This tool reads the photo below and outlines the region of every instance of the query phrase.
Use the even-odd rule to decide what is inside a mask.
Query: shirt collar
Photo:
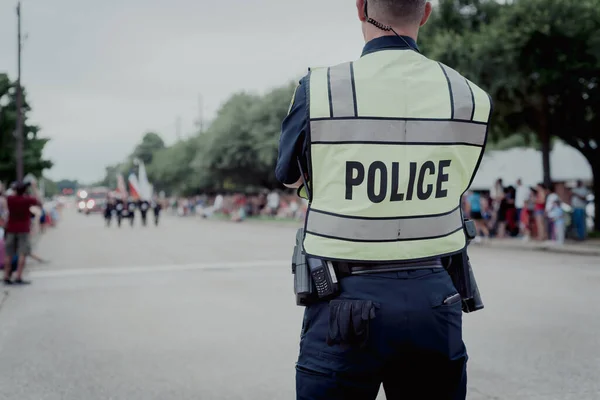
[[[418,47],[414,39],[410,37],[406,36],[396,37],[398,36],[384,36],[377,38],[373,39],[365,44],[361,57],[371,53],[383,50],[390,50],[394,49],[399,50],[409,50],[411,49],[419,51]]]

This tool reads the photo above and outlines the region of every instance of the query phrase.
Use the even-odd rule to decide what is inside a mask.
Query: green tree
[[[193,191],[197,186],[191,164],[195,156],[197,137],[179,141],[173,145],[165,148],[155,153],[152,163],[147,166],[147,174],[156,191],[161,190],[178,193],[187,193]]]
[[[113,188],[116,188],[117,182],[117,174],[122,174],[126,180],[129,174],[136,169],[134,162],[135,159],[141,159],[147,166],[152,163],[156,154],[161,151],[166,149],[164,142],[160,135],[154,132],[148,132],[143,137],[139,144],[137,144],[131,154],[123,162],[105,167],[105,175],[103,179],[95,184],[99,186],[105,186]]]
[[[16,142],[14,133],[16,130],[17,114],[15,85],[11,82],[6,74],[0,74],[0,180],[7,181],[12,181],[16,179],[16,165],[15,154]],[[24,115],[23,138],[23,164],[25,174],[31,173],[38,177],[41,176],[43,171],[52,167],[52,162],[43,158],[43,151],[45,146],[49,139],[39,137],[40,128],[29,124],[27,116],[31,109],[26,100],[26,94],[23,90],[24,104],[22,111]]]
[[[257,172],[262,178],[261,186],[270,189],[281,186],[280,182],[275,178],[275,167],[277,159],[279,141],[281,130],[281,123],[287,114],[292,96],[296,85],[293,83],[277,88],[267,93],[253,111],[252,118],[252,135],[255,139],[254,147],[256,152]]]
[[[178,142],[167,148],[159,135],[152,133],[147,133],[128,158],[119,164],[106,167],[105,179],[98,183],[111,187],[116,187],[116,175],[119,171],[125,175],[134,169],[133,158],[139,158],[145,162],[149,179],[157,191],[162,190],[173,193],[185,194],[205,190],[220,189],[224,188],[242,190],[252,187],[273,188],[280,185],[275,178],[274,174],[281,124],[287,113],[294,86],[290,84],[274,89],[263,95],[240,93],[232,95],[220,108],[216,117],[208,127],[194,137]]]
[[[287,113],[294,86],[290,84],[273,90],[262,96],[245,93],[234,94],[221,108],[214,121],[198,141],[198,151],[192,164],[195,172],[201,177],[202,183],[222,187],[226,181],[237,188],[254,187],[272,188],[280,185],[274,177],[274,169],[281,126],[281,122]]]
[[[40,186],[44,188],[44,193],[43,193],[45,197],[52,197],[56,195],[60,194],[60,192],[56,183],[50,179],[43,176],[40,180]]]
[[[517,133],[534,132],[542,147],[545,182],[551,182],[549,155],[552,137],[557,137],[579,150],[590,163],[594,176],[594,193],[598,200],[600,191],[600,0],[518,0],[511,3],[493,5],[491,1],[480,1],[476,6],[492,9],[498,7],[485,22],[473,30],[463,29],[453,21],[444,31],[440,26],[425,32],[426,54],[452,66],[486,89],[493,96],[495,107],[493,132],[496,136]],[[454,9],[455,16],[465,16],[465,7],[455,0],[441,0],[440,8]],[[600,201],[596,201],[596,228],[600,231]],[[432,23],[444,23],[441,17]]]
[[[135,148],[131,156],[132,159],[137,158],[141,160],[146,164],[150,164],[152,162],[154,154],[158,151],[165,148],[165,144],[162,138],[156,133],[152,132],[148,132],[143,136],[142,140]]]
[[[111,188],[116,188],[117,184],[117,173],[123,173],[122,168],[123,164],[121,163],[114,165],[109,165],[105,167],[105,174],[103,179],[97,182],[94,182],[91,186],[103,186]]]
[[[430,52],[438,49],[443,50],[436,46],[436,42],[442,41],[448,43],[457,48],[460,47],[460,42],[456,43],[452,39],[458,36],[479,31],[491,23],[499,14],[503,5],[493,0],[440,0],[436,5],[429,21],[422,30],[419,37],[420,47],[428,48]]]

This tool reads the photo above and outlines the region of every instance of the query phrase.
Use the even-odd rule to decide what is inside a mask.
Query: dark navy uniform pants
[[[341,279],[342,294],[331,302],[323,302],[306,307],[302,326],[299,357],[296,368],[297,400],[375,400],[382,383],[388,400],[464,400],[466,396],[466,372],[467,354],[462,338],[462,310],[459,296],[450,297],[457,292],[447,272],[441,268],[351,276]],[[363,340],[352,340],[349,344],[339,340],[339,333],[354,330]],[[444,304],[447,297],[453,300]],[[362,318],[362,325],[356,320]]]

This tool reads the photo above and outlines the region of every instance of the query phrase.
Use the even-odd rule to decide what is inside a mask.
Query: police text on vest
[[[417,162],[410,162],[408,176],[402,177],[400,170],[400,162],[391,162],[391,182],[388,179],[388,167],[383,161],[375,161],[366,169],[362,163],[357,161],[346,161],[345,193],[346,200],[352,200],[354,189],[360,186],[366,187],[368,198],[374,203],[382,203],[388,196],[388,190],[391,183],[391,189],[389,193],[389,201],[393,202],[402,201],[412,201],[415,194],[418,200],[428,200],[433,195],[437,198],[444,198],[448,196],[448,192],[443,186],[449,179],[449,174],[444,170],[450,166],[452,160],[441,160],[436,164],[432,161],[427,161],[418,166]],[[400,180],[406,181],[408,177],[406,193],[400,193]],[[425,183],[426,177],[437,175],[435,185]],[[379,176],[379,185],[376,185],[376,176]],[[365,181],[365,171],[366,173],[366,185],[362,185]]]

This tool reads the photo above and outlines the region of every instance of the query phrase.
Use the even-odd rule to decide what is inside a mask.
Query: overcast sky
[[[41,134],[52,139],[44,154],[55,162],[55,167],[46,174],[53,179],[70,178],[90,181],[102,178],[105,165],[122,160],[148,129],[158,131],[169,144],[176,139],[176,118],[180,115],[183,136],[191,134],[199,112],[199,94],[203,95],[205,119],[210,119],[229,95],[238,90],[261,92],[303,76],[309,66],[329,65],[359,57],[363,44],[354,0],[107,0],[22,0],[23,31],[28,34],[23,53],[23,82],[33,109],[31,119],[42,128]],[[16,77],[16,0],[1,0],[0,5],[0,71],[7,71],[12,78]]]

